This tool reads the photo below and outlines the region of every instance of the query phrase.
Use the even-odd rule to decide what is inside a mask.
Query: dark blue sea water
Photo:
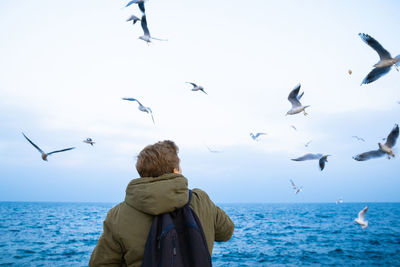
[[[368,203],[369,209],[366,216],[370,226],[363,230],[353,221],[357,214],[365,205],[360,203],[344,203],[339,205],[333,204],[230,204],[220,205],[231,217],[236,226],[233,238],[228,242],[215,244],[213,255],[213,266],[332,266],[370,266],[374,265],[385,266],[400,266],[400,203]],[[0,266],[87,266],[91,253],[102,231],[102,221],[113,204],[63,203],[28,203],[0,202]]]

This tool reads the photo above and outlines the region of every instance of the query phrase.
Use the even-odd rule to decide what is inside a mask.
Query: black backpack
[[[212,266],[211,262],[211,258],[201,224],[197,216],[189,206],[192,194],[192,190],[189,190],[189,200],[187,204],[181,208],[169,213],[165,213],[154,217],[150,231],[147,239],[144,253],[142,267],[178,266],[191,267],[203,267]]]

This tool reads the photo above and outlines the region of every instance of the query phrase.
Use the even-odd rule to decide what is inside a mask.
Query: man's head
[[[137,159],[136,168],[138,172],[141,177],[157,177],[169,173],[180,173],[180,160],[178,156],[179,149],[174,142],[168,140],[163,141],[155,143],[156,144],[146,146],[139,154]]]

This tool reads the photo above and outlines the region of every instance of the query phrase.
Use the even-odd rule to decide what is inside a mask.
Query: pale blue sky
[[[378,60],[377,54],[358,37],[359,31],[375,37],[394,56],[400,54],[400,38],[396,28],[400,23],[400,5],[395,1],[277,1],[254,0],[251,4],[240,1],[171,1],[149,0],[145,6],[150,33],[169,42],[155,42],[149,45],[137,39],[142,33],[139,23],[133,26],[125,21],[131,14],[140,15],[138,7],[123,8],[127,1],[56,1],[52,0],[24,1],[0,1],[0,201],[89,201],[116,202],[123,199],[126,186],[131,179],[136,178],[135,157],[145,145],[166,139],[174,140],[180,148],[183,173],[189,180],[189,186],[203,188],[216,202],[333,202],[341,196],[346,201],[400,201],[399,159],[387,160],[383,158],[366,162],[356,162],[351,157],[359,153],[377,148],[377,143],[399,122],[400,108],[399,73],[394,70],[374,83],[359,87],[362,80]],[[284,116],[290,106],[286,96],[299,81],[305,93],[302,102],[310,105],[308,118],[302,115]],[[294,163],[290,159],[309,152],[331,154],[325,170],[320,172],[316,161]],[[49,162],[42,161],[39,153],[21,136],[21,130],[45,151],[76,145],[77,150],[49,156]],[[138,111],[136,104],[122,101],[120,97],[134,97],[153,109],[156,125],[152,124],[150,117]],[[209,95],[191,91],[186,81],[192,81],[204,86]],[[269,133],[259,142],[252,141],[248,133],[262,131]],[[304,187],[304,191],[298,195],[293,194],[289,179]],[[93,148],[81,142],[90,136],[97,142]],[[205,145],[224,152],[216,154],[209,153]],[[362,143],[352,139],[352,135],[362,136],[367,142]],[[314,140],[307,149],[303,143]],[[297,132],[290,128],[292,124],[298,128]]]

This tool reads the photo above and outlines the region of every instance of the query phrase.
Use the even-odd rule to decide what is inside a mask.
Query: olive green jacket
[[[150,177],[135,179],[130,182],[127,187],[125,201],[112,208],[108,213],[103,225],[103,231],[93,252],[88,266],[127,266],[131,267],[141,266],[146,241],[152,222],[154,216],[164,213],[173,211],[184,206],[188,201],[189,192],[187,179],[183,176],[179,174],[167,174],[154,178]],[[234,224],[224,211],[218,207],[213,203],[205,192],[199,189],[193,189],[190,206],[199,218],[205,235],[209,251],[211,256],[214,241],[223,242],[230,239],[234,230]]]

